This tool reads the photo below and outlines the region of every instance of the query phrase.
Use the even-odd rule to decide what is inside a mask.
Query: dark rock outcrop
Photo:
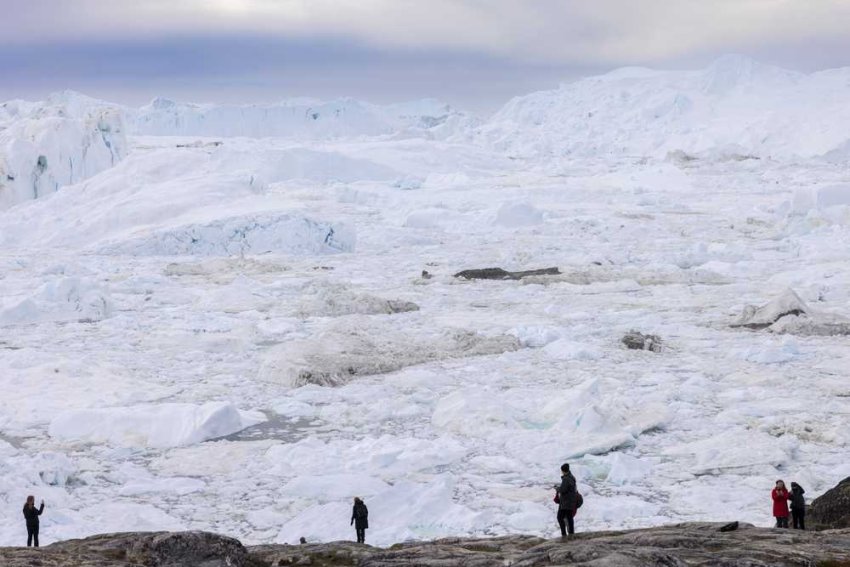
[[[850,528],[850,477],[847,477],[833,488],[814,500],[807,509],[806,522],[808,528],[817,530],[832,529],[845,529]]]
[[[453,275],[457,278],[468,279],[509,280],[518,280],[530,276],[558,275],[561,273],[557,267],[532,270],[511,272],[497,267],[495,268],[474,269],[464,270]]]
[[[487,538],[450,538],[427,542],[408,542],[383,549],[346,542],[293,545],[263,545],[246,548],[233,539],[203,532],[110,534],[58,543],[39,549],[0,548],[0,564],[4,567],[220,567],[274,567],[292,565],[310,565],[314,567],[397,567],[415,565],[423,567],[500,567],[509,565],[515,567],[583,566],[588,567],[719,567],[850,566],[850,529],[821,532],[757,528],[743,523],[734,531],[721,532],[722,523],[712,524],[693,523],[630,531],[581,533],[566,539],[545,539],[522,535]]]
[[[850,561],[850,530],[827,533],[806,532],[758,528],[743,523],[734,531],[720,532],[721,524],[685,524],[633,531],[585,533],[568,538],[547,540],[528,536],[511,536],[483,539],[450,538],[431,542],[399,544],[384,550],[342,542],[301,546],[263,546],[250,548],[251,555],[271,565],[311,565],[315,567],[346,566],[371,567],[397,567],[413,565],[425,567],[494,567],[498,566],[527,567],[574,566],[595,567],[685,567],[689,566],[758,567],[807,566],[826,565],[841,566]]]
[[[59,542],[38,549],[28,548],[0,548],[0,564],[4,567],[70,567],[265,567],[265,564],[250,556],[246,548],[236,539],[205,532],[153,532],[149,533],[126,533],[97,535],[84,539]]]
[[[628,349],[639,350],[648,350],[654,352],[660,352],[662,348],[662,341],[657,335],[647,334],[632,330],[622,337],[621,341]]]

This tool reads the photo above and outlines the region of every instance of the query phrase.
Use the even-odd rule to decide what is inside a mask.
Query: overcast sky
[[[157,95],[192,101],[235,102],[273,101],[293,96],[336,97],[346,95],[381,103],[432,96],[472,110],[488,111],[515,95],[556,86],[561,82],[627,65],[697,69],[724,53],[741,53],[769,63],[806,71],[850,65],[850,0],[0,0],[0,98],[43,98],[48,92],[70,88],[98,97],[138,105]]]

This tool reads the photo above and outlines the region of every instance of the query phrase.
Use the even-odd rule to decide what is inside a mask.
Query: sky
[[[197,102],[269,102],[302,95],[326,99],[349,96],[382,104],[431,96],[472,111],[489,112],[512,97],[623,66],[636,65],[660,68],[700,68],[724,53],[749,55],[763,62],[807,72],[850,65],[850,0],[0,0],[0,101],[13,98],[39,99],[56,90],[70,89],[125,104],[141,105],[158,96]]]

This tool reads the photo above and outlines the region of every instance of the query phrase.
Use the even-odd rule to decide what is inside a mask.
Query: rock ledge
[[[450,538],[427,542],[408,542],[383,549],[347,542],[295,545],[263,545],[246,548],[235,539],[203,532],[108,534],[56,543],[37,550],[24,548],[0,548],[0,565],[7,567],[202,567],[274,567],[292,565],[309,565],[315,567],[395,567],[415,565],[425,567],[500,567],[575,566],[596,567],[779,567],[783,566],[832,567],[850,567],[850,529],[807,532],[759,528],[743,524],[735,531],[719,532],[722,523],[692,523],[629,531],[584,533],[565,539],[545,539],[523,535],[486,538]]]

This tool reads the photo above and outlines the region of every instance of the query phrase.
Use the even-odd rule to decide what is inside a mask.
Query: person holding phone
[[[29,495],[23,508],[23,514],[25,518],[28,537],[27,538],[27,547],[34,545],[34,547],[39,547],[39,516],[43,513],[45,505],[42,499],[39,509],[34,506],[34,496]]]
[[[777,528],[789,528],[789,516],[788,501],[790,496],[783,480],[777,480],[771,494],[773,502],[773,515],[775,518]]]

